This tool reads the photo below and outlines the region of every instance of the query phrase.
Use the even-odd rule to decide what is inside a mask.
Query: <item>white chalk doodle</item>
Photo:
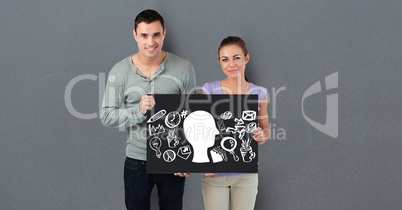
[[[235,125],[243,125],[244,123],[244,121],[240,118],[241,119],[235,118],[234,120],[237,124]]]
[[[192,153],[191,149],[189,145],[185,145],[185,146],[180,147],[177,153],[177,157],[178,156],[183,159],[185,160],[189,159],[188,158]]]
[[[255,111],[251,110],[246,110],[242,112],[242,119],[246,121],[252,121],[256,119],[256,115],[257,115]]]
[[[154,122],[162,117],[166,114],[166,110],[160,110],[151,117],[149,119],[147,122],[147,123],[151,123]]]
[[[183,110],[181,113],[181,117],[184,119],[188,114],[188,111],[187,110]]]
[[[245,126],[241,125],[235,125],[235,131],[239,132],[239,133],[243,131],[245,128]]]
[[[165,118],[165,123],[167,127],[172,128],[176,127],[180,124],[181,120],[181,116],[180,116],[179,112],[175,111],[168,113],[166,117]]]
[[[168,132],[167,140],[168,142],[168,146],[171,148],[175,148],[179,143],[178,139],[177,141],[176,129],[169,129]]]
[[[153,137],[149,142],[149,144],[150,148],[156,152],[157,159],[161,157],[161,153],[160,148],[162,144],[162,142],[160,138],[158,137]]]
[[[230,133],[229,132],[233,134],[234,134],[238,131],[236,130],[235,129],[231,127],[227,127],[226,129],[226,133]]]
[[[218,120],[217,123],[218,127],[220,131],[225,131],[226,127],[225,128],[224,121],[222,120]]]
[[[234,138],[230,137],[225,137],[221,140],[221,144],[220,145],[222,148],[223,149],[233,155],[233,159],[237,162],[239,159],[239,158],[235,153],[234,151],[237,145],[237,141]]]
[[[256,154],[257,153],[253,152],[251,145],[251,140],[249,139],[245,140],[247,141],[243,140],[242,141],[242,148],[241,146],[240,151],[243,161],[243,162],[248,163],[252,161],[256,156]]]
[[[226,133],[230,133],[229,132],[233,134],[238,133],[239,133],[239,138],[241,138],[242,139],[245,133],[245,126],[241,125],[236,125],[235,128],[229,127],[226,128]]]
[[[221,150],[220,146],[216,146],[218,147],[213,148],[210,152],[213,164],[214,163],[220,162],[224,161],[227,162],[228,158],[227,160],[226,152],[222,149]]]
[[[256,128],[257,128],[257,124],[254,122],[250,123],[246,126],[245,132],[246,131],[248,133],[253,133]]]
[[[224,120],[228,120],[232,117],[232,113],[229,111],[227,111],[223,113],[220,115],[220,118]]]
[[[242,139],[243,139],[243,138],[245,134],[246,133],[244,128],[238,132],[239,134],[239,138]]]
[[[170,162],[174,161],[176,157],[176,153],[172,150],[166,150],[163,154],[163,158],[166,162]]]
[[[158,135],[156,134],[164,133],[165,131],[165,127],[164,129],[163,125],[159,125],[155,128],[154,126],[150,125],[148,125],[148,128],[149,136]]]
[[[215,137],[219,132],[215,125],[215,121],[212,115],[205,111],[196,111],[189,114],[185,119],[183,123],[183,128],[185,136],[188,141],[191,145],[194,153],[192,162],[199,163],[203,163],[210,162],[208,156],[207,152],[208,148],[213,146],[215,142]]]

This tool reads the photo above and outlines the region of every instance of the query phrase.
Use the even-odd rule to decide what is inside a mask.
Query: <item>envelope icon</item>
[[[242,119],[246,121],[252,121],[256,119],[256,112],[251,110],[246,110],[242,112]]]
[[[189,145],[185,145],[185,146],[180,147],[177,153],[177,155],[181,158],[185,160],[189,159],[188,158],[191,154],[192,153]]]

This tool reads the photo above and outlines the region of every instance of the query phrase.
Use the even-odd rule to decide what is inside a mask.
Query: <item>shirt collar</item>
[[[170,57],[170,53],[168,52],[166,52],[166,56],[162,62],[157,69],[155,73],[151,76],[150,80],[154,79],[157,76],[162,72],[163,72],[165,68],[165,64],[169,58]],[[133,64],[132,60],[132,56],[129,56],[129,60],[131,67],[132,70],[138,75],[144,78],[149,79]]]

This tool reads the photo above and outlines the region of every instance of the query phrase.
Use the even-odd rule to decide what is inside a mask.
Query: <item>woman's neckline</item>
[[[218,80],[217,82],[220,88],[221,94],[224,94],[223,89],[221,83],[222,80]],[[247,93],[244,94],[249,94],[251,89],[252,83],[251,82],[247,82],[249,83],[249,87],[248,88]]]

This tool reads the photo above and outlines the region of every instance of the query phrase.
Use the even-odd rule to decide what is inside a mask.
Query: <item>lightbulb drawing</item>
[[[160,150],[160,149],[162,142],[160,138],[158,137],[153,137],[149,142],[149,147],[150,145],[151,149],[155,151],[156,153],[157,158],[160,158],[162,154]]]

